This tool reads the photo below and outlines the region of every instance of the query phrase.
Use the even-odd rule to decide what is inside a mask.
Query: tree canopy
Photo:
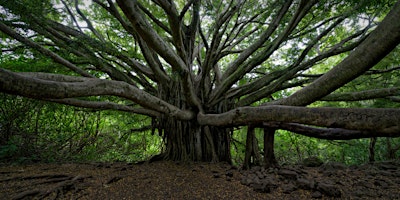
[[[232,127],[250,125],[289,130],[314,137],[321,137],[327,130],[330,134],[327,138],[358,138],[382,136],[389,137],[400,136],[400,110],[398,106],[400,91],[399,73],[400,65],[398,45],[400,41],[400,1],[388,0],[367,1],[279,0],[262,2],[251,0],[186,0],[98,0],[88,1],[56,0],[38,1],[18,0],[12,1],[0,0],[0,45],[2,49],[0,65],[0,92],[18,95],[75,106],[102,110],[107,109],[123,111],[151,117],[152,128],[163,134],[167,144],[166,152],[171,159],[220,160],[229,159],[227,142]],[[332,108],[321,102],[348,102],[383,99],[389,102],[383,106],[351,108],[336,105]]]

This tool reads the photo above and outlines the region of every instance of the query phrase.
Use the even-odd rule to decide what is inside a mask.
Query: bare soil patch
[[[243,171],[227,164],[219,163],[215,164],[205,163],[184,163],[165,161],[140,164],[118,163],[73,163],[51,164],[11,165],[0,165],[0,199],[270,199],[333,199],[337,198],[354,199],[400,199],[400,165],[398,161],[393,161],[355,167],[346,167],[337,163],[328,163],[318,167],[294,166],[284,166],[277,168],[266,169],[259,167],[255,167],[250,170]]]

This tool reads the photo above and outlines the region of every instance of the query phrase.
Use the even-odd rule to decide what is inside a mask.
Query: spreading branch
[[[32,77],[33,76],[25,76],[22,74],[12,72],[0,68],[0,91],[2,92],[21,95],[27,97],[46,100],[47,99],[63,99],[79,97],[98,96],[109,95],[116,96],[131,100],[145,108],[151,109],[183,120],[191,120],[195,115],[190,111],[184,111],[164,101],[141,90],[131,85],[124,82],[118,81],[89,78],[76,82],[63,82],[46,80]],[[59,76],[66,77],[63,75],[57,75]]]
[[[326,96],[321,99],[323,101],[356,101],[373,99],[382,98],[393,96],[400,95],[400,87],[394,87],[390,88],[384,88],[368,90],[356,92],[335,93]]]
[[[261,123],[270,121],[288,123],[296,123],[334,128],[340,128],[352,130],[375,131],[382,133],[393,134],[400,134],[400,109],[356,108],[314,108],[287,106],[262,106],[258,107],[242,107],[220,114],[201,114],[197,115],[199,123],[203,125],[226,126],[236,126],[245,125],[253,123]]]
[[[298,134],[306,136],[320,139],[335,140],[347,140],[364,138],[379,137],[400,137],[399,133],[392,132],[388,133],[376,131],[349,130],[341,128],[323,128],[293,123],[284,123],[264,122],[263,125],[267,127],[285,130]]]
[[[359,76],[374,66],[397,46],[400,42],[400,23],[393,24],[392,22],[400,18],[400,3],[398,2],[384,19],[372,33],[347,57],[342,62],[309,85],[298,91],[287,98],[274,102],[275,104],[288,105],[307,105],[329,94],[335,90]]]

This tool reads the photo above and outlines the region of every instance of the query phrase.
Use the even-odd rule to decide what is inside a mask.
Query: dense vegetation
[[[396,158],[399,154],[400,118],[400,48],[400,1],[389,0],[371,1],[310,1],[304,0],[259,2],[251,0],[213,1],[206,0],[176,1],[148,0],[138,1],[109,0],[79,1],[55,0],[39,1],[18,0],[14,1],[0,0],[0,46],[2,50],[0,62],[0,159],[5,162],[44,161],[122,161],[136,162],[160,154],[157,158],[190,161],[224,161],[243,165],[262,164],[269,166],[279,163],[296,163],[308,157],[318,156],[325,161],[338,161],[350,164],[356,164]]]
[[[114,111],[100,111],[84,109],[67,106],[3,94],[0,94],[0,142],[0,163],[61,162],[77,162],[100,161],[112,162],[116,161],[137,162],[148,159],[152,156],[159,154],[162,148],[162,138],[156,133],[152,133],[151,129],[143,130],[137,128],[147,124],[149,119],[138,116],[133,119],[129,113]],[[301,162],[303,159],[315,156],[321,158],[324,162],[335,161],[349,164],[362,164],[370,161],[370,151],[371,139],[357,139],[345,141],[334,141],[312,138],[300,135],[288,131],[280,130],[276,134],[275,154],[280,164],[293,164]],[[400,138],[378,138],[374,147],[375,161],[390,160],[400,157]],[[239,165],[243,164],[247,129],[235,129],[232,140],[231,152],[234,164]],[[256,132],[257,140],[262,142],[262,132],[260,128]],[[259,142],[259,149],[263,151],[263,143]],[[376,101],[380,104],[385,102]]]
[[[134,130],[146,122],[147,119],[140,116],[133,118],[126,113],[111,111],[93,111],[66,106],[2,94],[1,99],[0,129],[1,137],[0,157],[3,162],[32,162],[36,161],[53,162],[60,161],[64,162],[69,161],[122,161],[135,162],[147,159],[151,156],[160,152],[161,140],[149,131],[143,130]]]

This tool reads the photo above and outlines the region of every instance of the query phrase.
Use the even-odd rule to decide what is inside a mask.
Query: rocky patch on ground
[[[254,191],[268,193],[277,190],[287,194],[292,194],[302,190],[307,190],[311,192],[311,197],[316,199],[325,197],[338,198],[367,199],[396,199],[400,198],[400,162],[396,161],[390,161],[358,166],[348,167],[340,163],[330,162],[324,164],[310,165],[306,164],[290,166],[284,166],[277,168],[270,168],[266,169],[262,167],[257,166],[245,171],[240,172],[242,173],[241,183],[254,189]]]

